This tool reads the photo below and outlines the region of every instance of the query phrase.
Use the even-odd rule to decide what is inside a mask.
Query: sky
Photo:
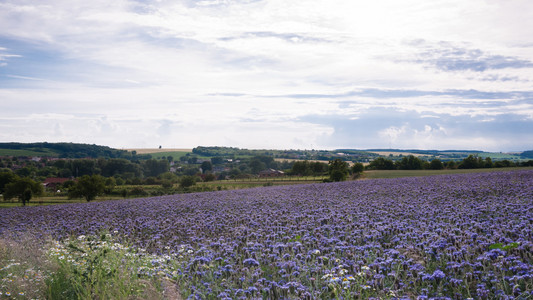
[[[533,150],[533,2],[528,0],[401,0],[358,1],[354,0],[90,0],[0,0],[0,142],[70,142],[102,145],[118,148],[191,148],[197,146],[226,146],[255,149],[369,149],[373,148],[505,151]]]

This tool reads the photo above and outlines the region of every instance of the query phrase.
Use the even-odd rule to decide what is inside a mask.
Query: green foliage
[[[161,279],[155,273],[153,261],[159,258],[143,253],[139,253],[137,249],[120,243],[109,234],[102,234],[94,236],[80,236],[76,239],[71,239],[61,243],[56,243],[54,247],[49,250],[49,255],[58,268],[46,280],[48,288],[48,299],[144,299],[162,298]]]
[[[69,190],[69,198],[77,198],[81,197],[85,198],[88,202],[94,200],[98,196],[104,193],[106,187],[105,182],[105,178],[99,175],[85,175],[81,177],[73,188]]]
[[[27,177],[21,178],[17,177],[15,180],[9,183],[5,186],[4,199],[9,200],[17,196],[24,206],[25,204],[30,201],[33,195],[41,195],[45,192],[42,184],[34,181]]]
[[[176,174],[170,172],[166,172],[159,175],[158,178],[162,180],[167,180],[173,183],[176,183],[178,180],[178,178]]]
[[[520,245],[519,243],[515,242],[509,244],[504,246],[502,243],[499,243],[493,244],[489,246],[489,250],[498,249],[506,251],[516,248]]]

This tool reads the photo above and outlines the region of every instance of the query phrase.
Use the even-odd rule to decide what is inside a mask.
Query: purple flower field
[[[533,299],[533,170],[449,175],[258,188],[95,203],[4,209],[0,218],[0,236],[15,238],[19,235],[30,234],[43,240],[50,237],[59,240],[77,236],[114,232],[124,241],[166,258],[156,263],[162,265],[171,261],[176,265],[176,273],[166,275],[177,283],[183,296],[201,299],[351,299],[355,298],[410,299]]]

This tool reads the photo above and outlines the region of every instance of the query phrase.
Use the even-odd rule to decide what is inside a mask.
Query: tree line
[[[462,160],[460,161],[453,161],[443,162],[437,158],[430,161],[423,160],[413,155],[403,157],[401,160],[395,161],[381,157],[373,160],[366,168],[368,170],[418,170],[429,169],[433,170],[450,169],[465,169],[488,168],[519,167],[533,166],[533,160],[518,162],[514,162],[507,160],[500,160],[493,162],[490,157],[483,158],[475,155],[470,155]]]
[[[120,158],[76,159],[43,159],[39,161],[24,160],[16,158],[0,158],[0,192],[5,199],[17,198],[25,205],[34,195],[42,195],[44,191],[41,182],[48,177],[72,178],[59,187],[68,193],[69,198],[84,198],[89,201],[102,194],[118,194],[126,197],[127,195],[152,196],[190,190],[199,181],[208,181],[257,177],[265,169],[283,170],[284,174],[292,176],[322,176],[325,182],[342,181],[350,177],[357,178],[365,170],[415,170],[430,169],[434,170],[451,169],[492,168],[522,166],[533,166],[533,160],[516,163],[508,160],[499,160],[494,162],[490,159],[471,155],[460,161],[443,162],[438,159],[427,161],[413,155],[406,156],[396,161],[382,157],[376,158],[365,167],[362,163],[356,162],[351,166],[345,161],[339,158],[331,160],[327,163],[320,161],[299,160],[295,161],[278,161],[267,154],[237,159],[227,159],[217,156],[206,159],[196,159],[189,161],[193,156],[188,157],[186,164],[182,161],[174,162],[172,157],[160,159],[132,160]],[[141,185],[159,185],[160,189],[149,195]],[[115,189],[124,185],[133,185],[130,189],[123,188]],[[177,184],[178,190],[174,188]]]

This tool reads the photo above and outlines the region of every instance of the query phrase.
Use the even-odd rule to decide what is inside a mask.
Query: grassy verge
[[[171,278],[177,276],[176,270],[169,257],[148,254],[142,249],[127,246],[127,244],[121,243],[110,234],[105,233],[95,236],[85,236],[73,237],[63,242],[53,241],[44,243],[36,243],[30,239],[24,239],[16,241],[1,239],[0,244],[0,299],[181,299],[176,284],[171,282]]]

